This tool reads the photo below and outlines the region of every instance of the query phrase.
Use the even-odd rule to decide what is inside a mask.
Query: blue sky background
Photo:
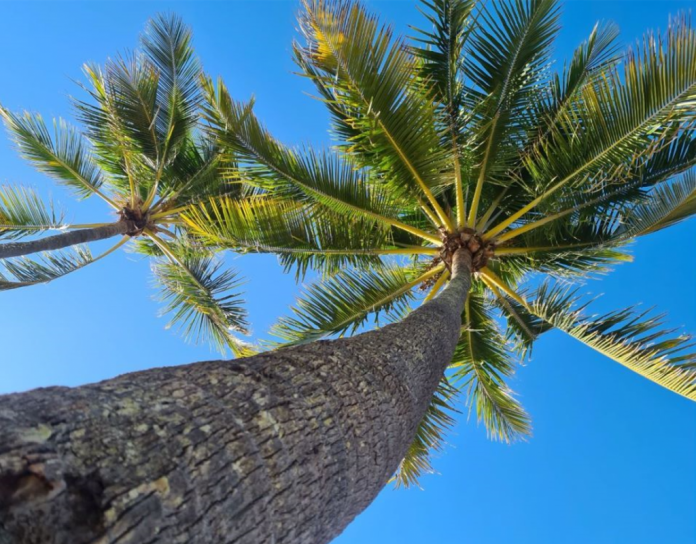
[[[445,452],[434,461],[439,474],[423,478],[423,490],[387,490],[335,541],[341,544],[374,543],[569,544],[694,544],[696,540],[696,406],[620,367],[555,331],[540,339],[529,365],[520,369],[512,384],[534,419],[534,437],[526,443],[509,446],[488,442],[482,429],[462,414]],[[320,103],[305,96],[310,86],[293,72],[289,46],[296,35],[296,1],[173,2],[4,2],[0,2],[0,102],[11,109],[27,108],[51,116],[71,117],[68,96],[80,93],[73,80],[81,80],[81,64],[86,61],[102,62],[110,55],[134,47],[147,19],[158,11],[176,11],[194,28],[196,48],[210,74],[223,76],[235,98],[257,97],[257,113],[284,142],[327,145],[328,118]],[[148,263],[140,257],[123,251],[50,285],[0,293],[0,393],[56,384],[76,385],[155,366],[177,364],[216,357],[207,347],[186,345],[174,332],[162,330],[166,319],[157,317]],[[669,323],[696,333],[695,247],[696,223],[692,221],[642,240],[631,248],[636,260],[597,281],[589,281],[583,289],[593,293],[606,293],[596,305],[597,312],[638,302],[669,312]],[[555,58],[565,59],[598,20],[609,19],[619,23],[624,43],[632,43],[648,28],[666,27],[668,15],[690,7],[691,1],[569,1],[565,6]],[[263,336],[276,317],[284,313],[299,291],[291,275],[283,275],[273,256],[226,257],[245,275],[248,306],[256,337]],[[108,210],[99,200],[78,202],[18,159],[4,135],[0,139],[0,183],[31,184],[63,205],[74,222],[98,222],[107,218]],[[422,23],[413,0],[369,1],[384,17],[404,32],[408,23]]]

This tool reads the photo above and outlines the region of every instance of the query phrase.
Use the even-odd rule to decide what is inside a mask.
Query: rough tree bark
[[[32,254],[37,252],[55,250],[84,243],[105,239],[119,235],[124,235],[133,230],[134,226],[132,222],[128,221],[119,221],[102,226],[84,229],[75,230],[35,240],[24,242],[16,242],[0,244],[0,259]]]
[[[404,456],[435,389],[452,356],[460,333],[460,316],[470,285],[471,257],[463,249],[455,254],[453,277],[442,293],[400,322],[352,338],[318,342],[233,361],[214,361],[143,371],[76,388],[54,387],[0,397],[0,544],[161,543],[303,543],[326,543],[339,534],[379,493]]]

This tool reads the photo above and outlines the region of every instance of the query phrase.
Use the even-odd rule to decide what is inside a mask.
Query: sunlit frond
[[[47,231],[53,229],[60,229],[63,225],[63,213],[56,211],[52,202],[44,203],[33,189],[19,186],[0,186],[0,238],[14,239]]]
[[[490,236],[495,236],[543,203],[547,209],[558,208],[558,199],[567,199],[569,193],[585,191],[593,192],[629,182],[640,165],[690,127],[696,119],[693,103],[696,98],[696,34],[684,18],[672,22],[665,37],[649,35],[645,38],[641,52],[628,54],[622,74],[612,69],[596,84],[583,87],[581,105],[563,115],[541,151],[525,157],[525,168],[531,179],[525,185],[537,197],[488,231]]]
[[[75,246],[69,250],[46,252],[35,258],[25,257],[12,258],[0,261],[0,291],[46,283],[73,272],[86,266],[95,260],[86,246]]]
[[[192,37],[190,29],[183,23],[180,17],[171,14],[158,16],[150,21],[141,40],[144,53],[159,75],[159,82],[157,90],[157,102],[158,110],[155,122],[160,133],[164,135],[161,154],[161,161],[166,164],[178,152],[180,145],[187,137],[195,125],[201,100],[199,80],[201,73],[201,67],[192,47]]]
[[[235,271],[222,269],[223,264],[208,252],[184,243],[180,243],[168,251],[161,247],[165,252],[167,259],[161,259],[155,262],[152,267],[155,278],[160,289],[159,298],[165,305],[164,314],[172,314],[171,320],[167,326],[177,325],[184,336],[196,342],[207,341],[223,352],[225,348],[229,348],[237,355],[249,355],[249,346],[236,337],[234,333],[247,334],[246,313],[242,306],[241,294],[237,291],[241,283]]]
[[[370,221],[360,217],[348,222],[344,217],[325,212],[317,218],[301,204],[289,200],[263,196],[257,196],[239,200],[226,197],[211,199],[184,212],[182,217],[192,231],[213,245],[234,250],[240,253],[276,253],[286,268],[295,268],[299,277],[303,277],[308,268],[331,274],[348,266],[367,267],[380,265],[379,254],[412,254],[422,250],[416,247],[409,252],[405,249],[385,249],[389,244],[389,232]]]
[[[233,102],[221,81],[216,87],[209,80],[205,86],[209,106],[206,110],[207,117],[215,127],[220,140],[234,150],[239,161],[247,166],[245,170],[246,181],[276,195],[300,201],[311,207],[319,206],[347,216],[359,215],[386,225],[395,227],[435,243],[439,243],[439,238],[401,221],[396,214],[397,204],[404,204],[382,188],[369,182],[355,165],[330,154],[311,151],[301,152],[288,148],[273,138],[259,122],[251,110],[253,103],[245,104]]]
[[[466,301],[463,317],[462,333],[450,366],[453,371],[451,379],[453,386],[466,391],[469,410],[475,410],[478,421],[483,423],[489,436],[494,439],[509,442],[531,434],[531,426],[529,417],[504,381],[514,373],[514,366],[510,358],[508,346],[495,321],[486,306],[486,302],[482,292],[472,291]]]
[[[322,281],[311,284],[295,304],[292,317],[282,317],[272,329],[273,334],[289,344],[299,344],[317,340],[328,336],[345,334],[358,330],[374,313],[375,319],[381,314],[388,315],[393,312],[399,312],[413,300],[413,288],[440,272],[438,268],[425,272],[393,265],[387,265],[374,271],[346,270]]]
[[[413,54],[421,60],[417,71],[427,86],[433,86],[436,100],[440,106],[446,145],[452,149],[452,164],[457,216],[457,225],[462,226],[466,223],[466,206],[462,173],[464,148],[461,133],[467,116],[463,110],[464,102],[463,64],[465,44],[474,27],[470,17],[476,3],[472,0],[421,0],[424,6],[423,13],[432,26],[430,30],[413,29],[419,34],[416,38],[417,43],[412,49]]]
[[[452,387],[447,379],[443,378],[437,388],[423,418],[418,427],[415,437],[404,458],[400,463],[392,480],[397,488],[401,486],[405,487],[418,486],[418,480],[422,475],[434,472],[431,463],[432,455],[443,450],[445,443],[445,434],[455,423],[452,414],[458,411],[452,406],[458,392],[456,388]]]
[[[583,312],[587,305],[581,302],[575,292],[564,286],[542,285],[528,305],[529,311],[593,349],[646,378],[674,392],[696,401],[696,352],[687,352],[696,346],[688,336],[663,329],[663,316],[650,316],[649,311],[639,312],[633,308],[614,311],[601,316],[586,317]]]
[[[78,131],[60,119],[54,121],[54,131],[52,135],[41,116],[26,112],[20,116],[0,107],[0,113],[21,155],[37,168],[73,190],[81,197],[87,197],[96,194],[105,200],[115,209],[119,208],[111,199],[100,191],[104,181],[103,175],[92,159],[90,147]]]
[[[451,221],[435,198],[431,188],[439,185],[443,170],[447,163],[446,155],[440,147],[440,135],[436,129],[436,107],[428,95],[410,90],[416,64],[415,59],[402,40],[395,40],[391,29],[383,26],[357,2],[312,0],[307,2],[299,21],[306,41],[304,46],[295,43],[296,59],[307,76],[316,84],[336,122],[335,127],[345,151],[353,156],[361,166],[367,166],[383,174],[385,182],[400,196],[423,197],[442,224],[452,228]]]
[[[470,54],[465,65],[467,76],[471,78],[475,87],[471,92],[480,92],[477,142],[480,147],[480,165],[475,173],[476,179],[469,211],[468,224],[474,226],[479,215],[479,208],[486,184],[506,185],[502,177],[512,165],[511,161],[517,157],[519,146],[517,141],[528,133],[527,117],[534,108],[549,60],[550,46],[558,30],[559,9],[557,0],[517,0],[509,2],[495,2],[481,8],[481,23],[477,25],[471,40]]]

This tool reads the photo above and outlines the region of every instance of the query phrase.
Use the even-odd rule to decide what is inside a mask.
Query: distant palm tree
[[[34,235],[32,240],[0,244],[0,291],[48,282],[101,259],[129,242],[135,250],[154,258],[153,271],[168,312],[173,312],[172,323],[180,323],[185,334],[210,340],[221,349],[228,347],[237,354],[249,352],[231,331],[245,332],[245,314],[238,295],[232,292],[239,284],[234,271],[221,271],[211,248],[204,248],[190,237],[180,217],[181,209],[211,195],[241,195],[241,185],[230,176],[230,165],[213,140],[197,133],[201,101],[200,83],[201,67],[191,46],[191,33],[176,16],[161,16],[150,22],[141,40],[142,52],[108,61],[104,68],[87,64],[84,70],[89,82],[89,101],[76,101],[77,113],[85,128],[83,132],[60,120],[54,121],[53,135],[40,115],[16,114],[0,107],[0,113],[22,156],[82,198],[97,195],[117,213],[116,221],[85,225],[66,224],[51,203],[45,205],[30,187],[0,186],[0,238],[15,239]],[[118,236],[118,242],[102,254],[94,258],[85,243]],[[66,231],[52,236],[35,237],[55,230]]]
[[[257,187],[243,198],[214,196],[183,208],[179,216],[196,242],[243,251],[276,253],[301,276],[311,267],[323,274],[275,331],[292,346],[234,361],[213,361],[143,371],[76,388],[48,388],[0,397],[0,541],[34,543],[143,542],[327,543],[372,501],[396,471],[398,481],[408,485],[428,466],[427,451],[437,445],[449,418],[446,407],[459,386],[493,437],[509,440],[529,432],[529,419],[506,384],[516,357],[525,357],[538,335],[554,326],[621,364],[690,399],[696,399],[696,357],[686,352],[688,339],[660,329],[660,320],[629,309],[590,319],[572,290],[543,278],[561,276],[568,282],[627,258],[619,249],[631,240],[682,220],[696,211],[696,139],[696,35],[684,19],[675,20],[664,38],[649,35],[639,53],[617,57],[613,26],[597,28],[557,78],[549,70],[549,49],[559,26],[554,0],[517,0],[480,5],[461,0],[429,0],[422,5],[433,26],[413,46],[396,39],[356,2],[318,0],[307,2],[301,22],[308,43],[295,46],[296,59],[333,114],[338,153],[291,149],[274,140],[253,115],[251,105],[234,103],[222,83],[204,82],[204,114],[236,177]],[[349,338],[319,340],[357,330],[377,311],[395,323]],[[426,287],[428,301],[406,315],[418,286]],[[500,331],[496,315],[506,320],[507,332]]]
[[[241,251],[274,252],[302,276],[309,266],[322,271],[324,276],[306,290],[290,317],[281,319],[274,332],[289,344],[299,344],[359,330],[376,312],[400,320],[420,289],[430,301],[452,278],[452,257],[462,250],[471,255],[471,288],[462,304],[462,331],[444,377],[397,474],[398,483],[411,484],[428,465],[427,452],[441,443],[443,429],[452,422],[446,410],[456,389],[466,389],[468,402],[493,438],[508,441],[530,433],[530,419],[504,381],[515,369],[514,358],[525,359],[538,335],[555,327],[630,369],[686,397],[696,401],[695,356],[683,354],[689,339],[660,329],[662,319],[630,308],[591,318],[581,312],[586,306],[567,285],[617,262],[631,259],[618,249],[638,237],[671,225],[696,213],[696,137],[696,36],[684,17],[673,19],[665,35],[648,34],[638,50],[618,55],[614,25],[597,26],[558,75],[550,71],[550,50],[558,29],[558,3],[552,0],[497,2],[484,7],[470,0],[423,0],[423,11],[433,28],[417,31],[414,43],[399,39],[355,2],[307,1],[300,25],[307,43],[294,45],[295,59],[330,111],[338,153],[288,148],[273,138],[251,112],[253,105],[233,102],[223,83],[206,82],[206,116],[219,140],[241,164],[240,175],[262,195],[243,201],[220,197],[183,214],[193,231],[214,243]],[[562,283],[539,282],[542,276],[565,278]],[[507,331],[501,331],[496,315],[503,318]],[[409,256],[406,262],[384,257]]]

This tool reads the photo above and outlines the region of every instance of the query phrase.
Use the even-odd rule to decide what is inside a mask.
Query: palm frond
[[[96,194],[106,201],[115,209],[119,209],[118,205],[100,191],[104,181],[104,176],[91,157],[91,149],[80,133],[61,119],[54,120],[54,132],[52,136],[42,117],[25,112],[21,115],[12,113],[0,106],[0,113],[22,157],[28,160],[39,170],[51,176],[60,183],[69,187],[83,198]]]
[[[511,2],[496,2],[481,8],[480,21],[471,40],[471,49],[465,68],[475,87],[471,92],[480,92],[477,142],[481,150],[480,165],[475,173],[476,179],[467,223],[471,226],[476,224],[480,204],[486,184],[504,184],[501,177],[511,166],[518,153],[518,140],[526,135],[528,124],[523,122],[534,109],[549,58],[551,44],[558,30],[559,10],[557,0],[515,0]]]
[[[400,313],[413,298],[412,289],[442,270],[437,268],[424,273],[394,265],[385,265],[379,269],[363,271],[351,269],[342,271],[322,281],[314,283],[308,287],[292,309],[294,315],[290,317],[282,317],[272,329],[273,334],[289,344],[302,344],[333,335],[341,335],[357,331],[374,313],[375,321],[382,314]]]
[[[464,104],[463,59],[465,44],[473,29],[470,19],[475,5],[474,0],[422,0],[424,15],[432,25],[432,30],[423,30],[413,27],[419,35],[416,39],[418,44],[410,49],[420,61],[418,69],[419,76],[424,79],[427,85],[432,85],[436,101],[440,103],[442,122],[444,126],[445,144],[452,149],[452,164],[454,172],[455,198],[457,213],[457,224],[462,227],[466,222],[464,190],[462,172],[463,155],[465,151],[461,145],[463,125],[466,118],[463,108]]]
[[[318,206],[348,216],[360,215],[388,226],[394,226],[435,243],[439,242],[439,238],[401,221],[396,215],[398,201],[385,190],[364,177],[362,172],[354,165],[333,155],[309,150],[303,153],[288,148],[276,141],[258,121],[252,111],[253,103],[245,104],[234,102],[221,81],[216,86],[209,80],[205,85],[207,99],[206,116],[215,128],[215,132],[223,143],[234,151],[241,164],[245,166],[246,181],[265,191],[272,191],[274,195],[292,199],[314,207]]]
[[[475,409],[478,421],[483,423],[490,438],[510,442],[532,433],[529,417],[504,381],[514,373],[513,363],[509,357],[507,344],[496,323],[486,306],[485,297],[480,290],[470,292],[465,305],[463,317],[462,333],[450,366],[453,370],[452,383],[459,389],[466,390],[468,407],[470,411]]]
[[[458,411],[452,406],[458,392],[449,382],[447,378],[443,378],[439,384],[428,407],[426,412],[417,429],[415,437],[392,479],[396,487],[408,487],[417,486],[419,478],[426,474],[434,472],[431,463],[432,453],[442,451],[444,447],[445,433],[456,423],[451,414]]]
[[[48,230],[63,228],[63,213],[56,211],[52,202],[44,203],[33,189],[19,186],[0,186],[0,238],[16,239],[24,236],[38,234]]]
[[[619,30],[617,26],[611,23],[601,25],[598,23],[593,29],[588,39],[575,50],[569,63],[565,65],[562,73],[556,75],[550,82],[547,95],[541,101],[533,105],[541,108],[537,115],[542,121],[542,128],[546,127],[533,142],[534,148],[542,145],[546,136],[552,131],[557,121],[577,106],[577,102],[585,86],[592,85],[603,77],[608,69],[616,65],[620,58],[618,52],[617,39],[619,35]]]
[[[305,73],[317,86],[335,120],[335,129],[344,144],[343,149],[356,158],[361,166],[368,166],[383,175],[384,181],[401,196],[425,197],[442,225],[452,227],[451,222],[436,199],[431,188],[441,185],[440,179],[447,163],[446,154],[440,147],[440,135],[436,129],[436,108],[431,98],[421,90],[413,90],[412,81],[415,70],[415,59],[401,40],[394,40],[392,30],[379,24],[377,18],[368,14],[357,2],[314,0],[305,2],[305,9],[299,20],[306,42],[305,47],[295,44],[296,59]]]
[[[43,253],[37,258],[21,257],[3,260],[0,265],[0,281],[0,290],[7,290],[30,286],[49,282],[82,268],[95,261],[92,256],[87,246],[75,246],[71,249]]]
[[[157,117],[157,110],[153,111],[155,105],[152,101],[157,89],[157,74],[149,67],[142,65],[136,56],[126,60],[109,61],[104,68],[96,65],[86,65],[82,68],[92,87],[84,87],[91,100],[74,100],[78,118],[84,125],[87,137],[92,144],[95,161],[106,174],[105,181],[111,189],[133,205],[139,199],[144,199],[154,182],[155,168],[161,143],[157,134],[152,135],[152,120]]]
[[[693,104],[696,99],[696,35],[685,18],[672,22],[665,38],[649,35],[645,37],[642,52],[628,54],[622,75],[615,69],[608,70],[602,79],[582,88],[582,97],[577,106],[563,115],[542,150],[525,158],[525,167],[530,178],[525,183],[529,192],[538,197],[517,210],[489,231],[489,236],[495,236],[544,202],[547,209],[558,208],[558,203],[580,188],[592,192],[614,188],[631,181],[639,166],[686,131],[696,119]]]
[[[617,238],[631,238],[655,232],[675,224],[696,214],[696,170],[690,170],[672,183],[660,185],[651,192],[649,198],[635,206],[630,207],[626,214],[622,225],[615,234]]]
[[[380,266],[379,256],[389,244],[388,231],[359,216],[351,221],[330,212],[323,212],[318,217],[300,203],[263,195],[243,199],[226,197],[212,198],[182,213],[182,218],[193,232],[211,244],[243,253],[277,253],[286,270],[296,268],[298,279],[304,276],[309,268],[330,275],[349,266],[363,268]]]
[[[173,314],[167,328],[177,324],[185,338],[198,342],[206,341],[224,353],[225,348],[230,348],[235,355],[248,355],[249,346],[234,336],[233,332],[247,334],[246,313],[242,306],[241,295],[237,290],[241,283],[234,270],[221,270],[223,264],[207,251],[193,246],[184,240],[174,247],[163,247],[161,241],[157,244],[168,258],[157,261],[151,266],[157,283],[160,288],[159,300],[165,304],[163,314]]]
[[[414,27],[410,27],[417,32],[415,45],[411,47],[412,53],[421,61],[418,67],[418,74],[429,84],[433,85],[436,93],[436,98],[444,108],[446,113],[454,122],[461,114],[463,85],[462,76],[464,46],[473,29],[470,18],[476,3],[474,0],[421,0],[421,11],[432,26],[430,30],[424,30]]]
[[[165,164],[178,152],[180,145],[186,138],[195,125],[201,100],[199,80],[202,72],[200,64],[193,51],[191,31],[177,15],[158,15],[150,21],[141,40],[144,53],[159,75],[159,84],[157,90],[157,103],[159,112],[156,121],[159,132],[165,136],[163,140],[162,160]]]
[[[493,292],[495,296],[494,302],[500,311],[506,322],[506,335],[508,339],[512,341],[512,349],[523,359],[527,358],[531,353],[533,344],[541,334],[553,328],[553,326],[528,311],[523,305],[519,304],[516,300],[509,298],[497,288],[494,284],[487,285]]]
[[[238,172],[232,156],[220,147],[215,140],[205,135],[194,139],[190,138],[183,142],[175,160],[166,169],[159,183],[162,197],[155,208],[164,212],[171,207],[178,207],[206,200],[210,197],[223,195],[234,196],[241,196],[247,192]]]
[[[633,307],[590,318],[582,314],[588,303],[581,303],[575,292],[563,286],[551,286],[544,284],[537,291],[534,300],[528,303],[528,310],[535,315],[593,349],[646,378],[674,392],[696,401],[696,353],[684,353],[694,347],[690,337],[683,335],[675,335],[675,330],[663,330],[663,316],[649,315],[649,311],[639,312]]]

